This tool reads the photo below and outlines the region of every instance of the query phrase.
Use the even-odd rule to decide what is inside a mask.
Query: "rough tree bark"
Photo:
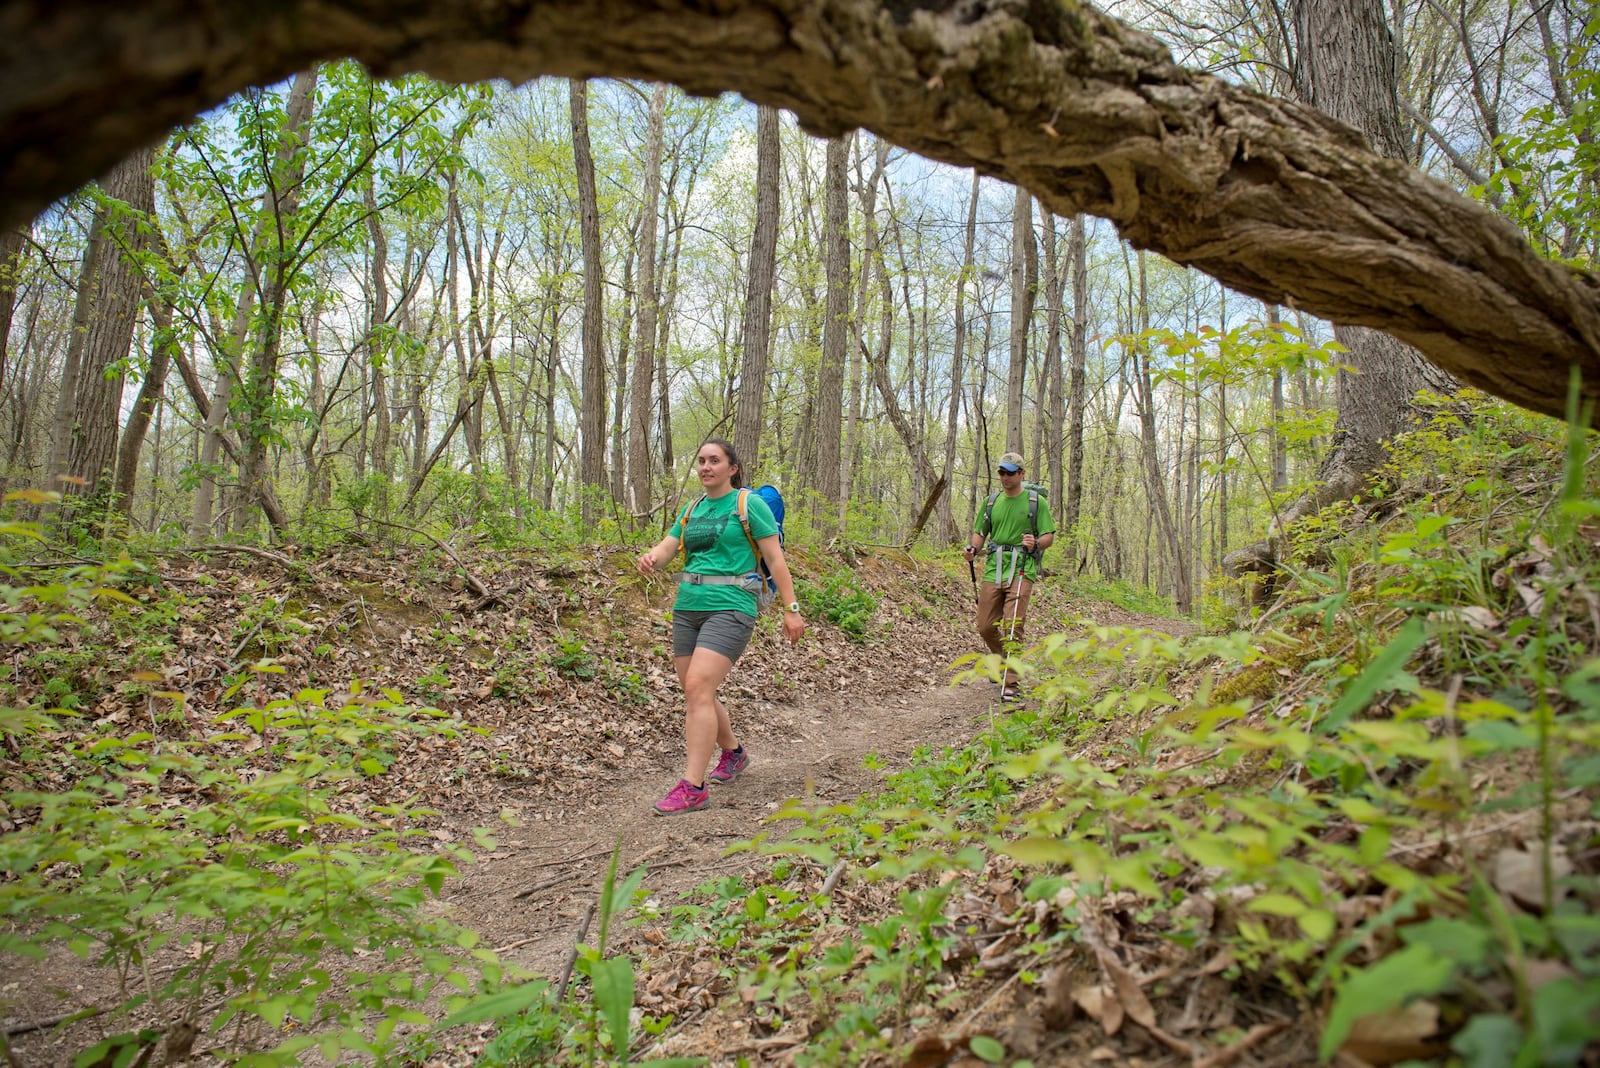
[[[967,327],[966,318],[966,294],[969,282],[972,278],[980,185],[980,176],[974,171],[967,210],[962,263],[956,286],[952,346],[951,391],[946,423],[946,444],[941,477],[947,486],[953,479],[956,448],[958,440],[959,417],[962,406],[965,352]],[[954,493],[942,497],[941,512],[945,540],[953,543],[964,538],[968,532],[955,522],[953,502]]]
[[[775,108],[763,107],[758,110],[755,226],[751,241],[744,318],[738,406],[735,417],[734,447],[741,460],[743,479],[748,486],[758,470],[772,320],[772,300],[775,277],[778,218],[779,154],[779,115]]]
[[[1065,403],[1062,361],[1063,292],[1058,268],[1056,218],[1046,211],[1043,218],[1043,234],[1044,284],[1047,310],[1046,341],[1043,374],[1045,381],[1045,403],[1039,419],[1043,426],[1044,454],[1036,459],[1037,470],[1034,479],[1043,478],[1048,460],[1050,499],[1059,508],[1064,489],[1064,455]]]
[[[0,229],[0,391],[5,386],[8,363],[9,337],[15,309],[15,302],[19,276],[22,268],[25,245],[23,231],[15,227]]]
[[[818,379],[815,472],[819,501],[836,507],[840,497],[840,448],[844,399],[844,363],[849,334],[850,261],[847,198],[848,138],[835,138],[828,141],[826,151],[823,253],[826,284],[822,350]]]
[[[354,55],[381,77],[419,70],[450,81],[609,76],[674,82],[696,94],[736,90],[758,103],[791,109],[810,133],[833,137],[859,125],[917,152],[1023,185],[1058,215],[1086,212],[1111,219],[1131,243],[1204,271],[1242,293],[1343,322],[1382,328],[1408,341],[1460,379],[1536,411],[1563,413],[1571,365],[1582,368],[1586,392],[1600,398],[1600,279],[1541,258],[1510,223],[1410,167],[1369,150],[1354,130],[1313,110],[1177,66],[1162,44],[1077,0],[957,0],[938,10],[864,0],[751,0],[695,8],[659,0],[598,0],[587,5],[525,0],[286,0],[264,7],[251,0],[190,0],[131,5],[115,0],[43,5],[24,0],[0,2],[0,226],[18,223],[159,135],[247,86],[272,84],[323,59]]]
[[[603,291],[604,281],[596,181],[588,128],[587,87],[582,80],[573,80],[569,87],[575,163],[579,192],[581,241],[583,258],[584,294],[582,333],[582,410],[580,432],[580,449],[583,487],[582,516],[586,528],[598,519],[599,497],[606,488],[605,459],[607,410]]]
[[[1064,504],[1058,528],[1070,538],[1080,516],[1083,482],[1088,305],[1085,220],[1081,214],[1073,218],[1069,238],[1069,255],[1073,285],[1073,321],[1069,344],[1070,368],[1067,387],[1069,399],[1065,491]]]
[[[136,256],[147,243],[139,224],[153,212],[152,150],[145,148],[115,167],[103,184],[107,201],[97,207],[83,264],[70,342],[57,407],[49,487],[71,497],[109,491],[114,474],[123,374],[110,372],[113,365],[128,356],[140,303],[141,284]]]
[[[1025,189],[1018,187],[1015,193],[1013,209],[1010,285],[1009,359],[1006,393],[1006,451],[1024,453],[1023,424],[1023,399],[1025,371],[1033,305],[1032,288],[1028,283],[1028,264],[1033,238],[1031,215],[1032,199]],[[1036,477],[1038,461],[1037,457],[1028,462],[1029,477]]]
[[[1383,0],[1293,0],[1298,47],[1294,84],[1305,101],[1361,129],[1378,151],[1399,161],[1407,153],[1398,104],[1398,60],[1387,24]],[[1333,448],[1322,466],[1319,489],[1291,508],[1289,519],[1353,494],[1368,475],[1387,458],[1386,442],[1406,428],[1412,396],[1421,388],[1450,393],[1457,385],[1413,349],[1389,335],[1359,326],[1336,325],[1335,334],[1354,373],[1341,371],[1337,379],[1338,415]]]
[[[643,197],[640,209],[638,233],[638,278],[635,356],[630,401],[629,458],[630,510],[637,515],[647,515],[653,508],[653,471],[649,455],[654,397],[658,295],[656,276],[656,251],[659,217],[663,129],[667,86],[657,84],[649,102]]]

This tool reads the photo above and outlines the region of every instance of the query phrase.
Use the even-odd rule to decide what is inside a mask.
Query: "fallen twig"
[[[575,939],[567,957],[554,1000],[558,1003],[562,1000],[576,962],[579,947],[587,937],[589,928],[597,908],[597,903],[591,902],[585,912]]]
[[[480,599],[474,608],[479,610],[502,601],[505,595],[492,590],[467,567],[456,552],[445,542],[428,532],[403,524],[371,516],[359,516],[368,521],[410,532],[428,539],[441,551],[447,555],[462,572],[469,587]]]
[[[88,1019],[101,1014],[107,1010],[97,1007],[89,1007],[35,1021],[13,1025],[7,1024],[6,1036],[13,1037],[54,1027],[60,1024]]]
[[[572,881],[570,876],[563,875],[545,881],[528,888],[514,895],[514,900],[522,900],[540,892]],[[573,884],[578,888],[584,888],[593,884],[589,882],[584,882],[580,884]]]
[[[831,895],[837,886],[848,866],[847,861],[839,861],[823,882],[819,890],[819,895]]]
[[[1203,1060],[1195,1062],[1192,1068],[1221,1068],[1232,1063],[1255,1046],[1283,1030],[1289,1025],[1289,1020],[1257,1025],[1246,1033],[1244,1037],[1232,1045],[1217,1051]]]

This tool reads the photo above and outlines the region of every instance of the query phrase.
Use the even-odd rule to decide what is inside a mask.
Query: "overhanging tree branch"
[[[813,133],[828,137],[858,126],[927,156],[1021,184],[1059,216],[1086,212],[1110,219],[1129,242],[1202,270],[1242,293],[1344,322],[1379,327],[1411,343],[1461,380],[1540,412],[1563,413],[1570,365],[1582,369],[1587,394],[1600,399],[1600,281],[1540,257],[1510,223],[1418,171],[1373,153],[1353,130],[1314,111],[1177,66],[1160,42],[1074,0],[748,0],[701,6],[662,0],[278,0],[169,0],[137,5],[111,0],[48,5],[0,1],[0,226],[21,221],[143,144],[249,85],[272,84],[322,59],[353,55],[382,77],[415,71],[454,81],[609,76],[671,81],[696,94],[739,91],[756,102],[788,108]]]

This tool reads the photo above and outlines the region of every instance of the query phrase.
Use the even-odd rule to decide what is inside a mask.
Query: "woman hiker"
[[[790,643],[798,642],[805,628],[771,509],[755,492],[744,492],[748,536],[737,512],[743,475],[733,445],[720,439],[708,439],[697,452],[697,470],[704,493],[685,509],[664,539],[638,558],[637,571],[648,576],[674,557],[681,542],[687,555],[674,604],[672,626],[674,666],[685,694],[686,769],[680,782],[653,808],[661,816],[703,809],[709,804],[709,783],[733,783],[749,762],[733,731],[728,712],[716,692],[749,642],[756,622],[759,563],[765,561],[783,601],[783,630]],[[716,747],[721,750],[716,767],[707,774],[707,766]],[[759,561],[751,540],[761,550]]]

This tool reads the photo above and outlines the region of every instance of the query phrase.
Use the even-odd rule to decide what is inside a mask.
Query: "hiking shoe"
[[[726,784],[733,783],[748,765],[749,761],[747,752],[742,747],[737,750],[722,749],[718,765],[708,774],[708,785],[712,782]]]
[[[680,780],[678,784],[660,801],[653,806],[656,815],[674,815],[706,808],[709,804],[709,791],[705,786],[697,787],[685,780]]]
[[[1021,701],[1020,690],[1014,686],[1002,687],[1000,698],[1003,702],[1011,703]]]

